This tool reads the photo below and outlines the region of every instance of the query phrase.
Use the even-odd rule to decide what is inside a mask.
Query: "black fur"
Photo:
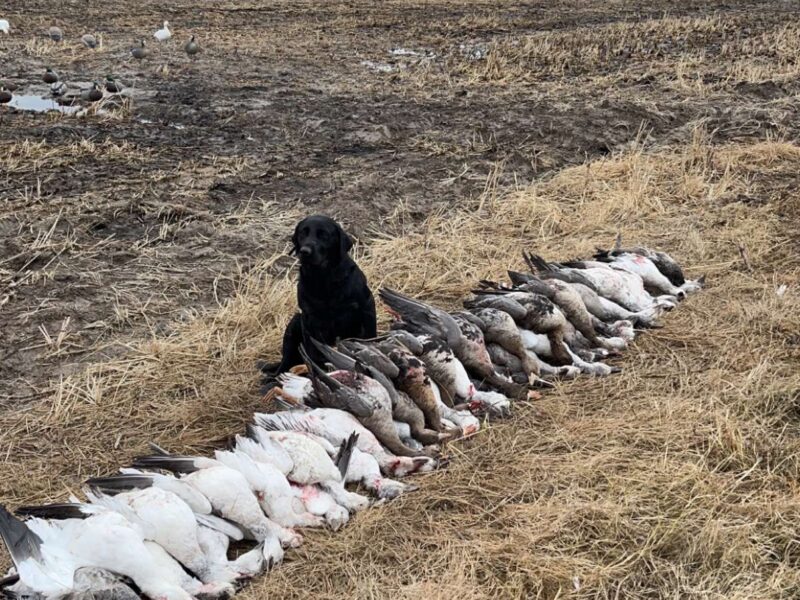
[[[329,345],[335,344],[337,339],[356,338],[371,338],[377,336],[377,323],[375,302],[365,276],[348,253],[352,246],[352,239],[335,221],[325,216],[315,215],[306,218],[297,224],[292,239],[292,253],[300,258],[300,267],[297,295],[300,312],[293,317],[284,333],[281,362],[277,365],[266,365],[263,369],[268,380],[303,362],[299,349],[302,342],[313,361],[322,363],[324,359],[312,342],[312,338]]]

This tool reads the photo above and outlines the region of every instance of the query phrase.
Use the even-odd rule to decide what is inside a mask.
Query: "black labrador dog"
[[[352,239],[333,219],[322,215],[312,215],[297,223],[292,239],[292,248],[290,253],[299,257],[300,265],[297,295],[300,312],[294,315],[284,333],[281,363],[263,366],[266,384],[279,374],[302,362],[299,350],[301,342],[314,362],[324,363],[324,359],[310,341],[311,337],[332,346],[338,339],[355,338],[371,338],[377,336],[376,306],[365,276],[348,253],[352,246]]]

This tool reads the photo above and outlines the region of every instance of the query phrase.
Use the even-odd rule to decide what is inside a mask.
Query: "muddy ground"
[[[74,86],[113,74],[129,86],[122,106],[106,98],[100,110],[69,116],[0,109],[0,396],[17,403],[44,396],[50,384],[88,362],[125,352],[131,339],[167,330],[171,323],[216,305],[232,293],[241,274],[256,260],[285,249],[292,222],[300,213],[327,212],[343,220],[355,235],[366,238],[382,230],[381,218],[400,214],[409,228],[431,212],[466,207],[494,189],[526,184],[566,165],[613,153],[637,141],[649,146],[686,141],[701,121],[717,142],[739,138],[796,137],[800,129],[798,106],[800,50],[795,2],[686,1],[434,2],[203,2],[125,2],[9,0],[1,9],[13,32],[0,38],[0,78],[17,86],[16,94],[45,92],[40,75],[49,64]],[[138,63],[128,53],[139,37],[150,41],[151,57]],[[204,50],[196,60],[187,59],[181,47],[193,33]],[[175,38],[159,46],[151,35],[167,18]],[[86,32],[102,34],[102,48],[88,51],[78,40]],[[44,35],[51,24],[63,27],[66,41],[54,44]],[[292,261],[277,261],[275,275],[285,274]]]

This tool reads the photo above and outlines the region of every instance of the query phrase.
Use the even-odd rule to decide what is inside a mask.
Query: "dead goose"
[[[363,452],[370,454],[378,461],[382,472],[393,477],[403,477],[411,473],[432,471],[438,466],[434,459],[427,457],[411,457],[394,455],[382,445],[371,431],[365,427],[349,412],[332,408],[310,408],[297,405],[288,410],[270,414],[256,412],[255,423],[269,430],[286,430],[307,431],[326,438],[331,444],[339,445],[353,433],[358,433],[356,447]],[[285,378],[298,376],[284,374]]]
[[[591,287],[600,295],[622,306],[633,313],[656,307],[660,311],[669,310],[673,307],[674,303],[659,302],[644,290],[644,285],[639,276],[625,277],[632,274],[615,270],[602,263],[589,264],[585,261],[574,261],[562,264],[558,263],[549,263],[539,256],[528,253],[529,263],[536,271],[540,277],[545,279],[556,278],[568,281],[587,284]]]
[[[520,368],[526,375],[527,381],[531,384],[537,383],[541,385],[552,387],[552,385],[540,379],[540,371],[539,364],[527,351],[521,339],[519,331],[513,318],[506,312],[490,308],[476,308],[471,311],[476,317],[480,318],[484,325],[484,336],[492,363],[496,364],[488,345],[497,344],[515,357],[519,362]]]
[[[336,371],[328,374],[312,361],[301,346],[301,354],[309,370],[314,391],[314,398],[321,406],[344,410],[352,414],[391,452],[399,456],[413,457],[426,455],[427,453],[411,449],[402,442],[398,436],[393,424],[391,400],[387,394],[379,395],[364,392],[364,387],[370,383],[365,381],[365,376],[351,371]]]
[[[56,522],[35,518],[22,522],[0,505],[0,535],[6,543],[23,585],[28,589],[46,598],[58,598],[73,591],[73,572],[82,567],[93,567],[110,570],[128,577],[149,597],[171,600],[190,600],[190,596],[166,566],[151,555],[139,530],[121,515],[112,511]]]
[[[691,293],[697,291],[702,288],[705,283],[705,277],[702,276],[696,280],[687,280],[678,262],[673,259],[669,254],[661,251],[656,251],[646,247],[640,247],[622,248],[621,235],[618,235],[613,250],[607,251],[612,255],[616,253],[624,253],[637,254],[645,257],[652,261],[657,268],[669,281],[672,285],[681,289],[687,293]],[[598,249],[599,253],[605,251]]]
[[[677,285],[673,284],[668,277],[664,275],[655,262],[646,255],[618,250],[607,251],[598,249],[594,256],[597,261],[607,263],[613,268],[635,273],[641,277],[646,287],[657,293],[675,296],[680,300],[686,297],[687,291],[684,287],[688,284]],[[692,291],[699,288],[701,283],[692,282],[688,289]]]
[[[518,326],[547,335],[551,342],[553,358],[561,365],[571,365],[571,357],[563,349],[563,345],[567,320],[562,311],[543,295],[526,292],[499,290],[474,290],[476,297],[464,301],[465,307],[469,309],[476,308],[494,308],[508,313],[513,317]]]
[[[383,388],[390,398],[394,420],[409,424],[412,437],[424,445],[433,445],[438,444],[448,438],[448,434],[441,434],[436,430],[426,429],[425,424],[425,416],[413,401],[403,392],[395,388],[388,373],[396,375],[400,370],[379,350],[361,346],[358,355],[365,359],[369,363],[364,363],[334,349],[312,340],[317,349],[336,369],[361,372],[369,378],[373,379]],[[346,349],[349,344],[342,344],[342,350]],[[373,366],[373,364],[381,366],[385,371]],[[348,347],[355,347],[351,343]]]
[[[466,368],[476,374],[485,382],[509,396],[516,399],[523,399],[527,397],[528,390],[526,386],[522,386],[501,375],[495,371],[486,347],[483,331],[472,319],[478,319],[473,315],[466,313],[453,313],[453,317],[456,321],[462,333],[463,339],[461,346],[462,350],[456,355]]]
[[[379,348],[386,353],[388,357],[398,369],[398,375],[393,379],[398,389],[406,393],[423,413],[427,426],[436,431],[443,431],[443,426],[439,409],[430,387],[430,383],[424,363],[404,344],[400,342],[400,337],[391,336],[379,343]],[[420,342],[408,334],[416,343]],[[421,352],[422,345],[418,344]]]

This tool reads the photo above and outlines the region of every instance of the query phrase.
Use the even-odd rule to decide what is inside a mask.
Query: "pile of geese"
[[[212,457],[174,455],[156,445],[117,474],[87,480],[84,501],[72,496],[67,503],[21,507],[15,515],[0,505],[0,532],[15,565],[0,585],[8,596],[20,598],[135,598],[140,595],[159,600],[230,597],[243,582],[281,562],[287,549],[302,544],[301,527],[343,527],[354,513],[417,488],[402,479],[444,465],[441,444],[476,433],[485,417],[508,416],[515,401],[536,396],[535,388],[552,386],[551,379],[581,375],[606,376],[620,369],[602,362],[624,350],[638,330],[657,326],[657,319],[705,282],[686,280],[679,265],[669,255],[646,248],[621,248],[619,238],[613,251],[599,251],[592,260],[549,262],[534,254],[523,254],[529,272],[510,272],[508,285],[484,280],[463,304],[464,311],[449,312],[383,287],[378,293],[394,321],[388,333],[372,340],[342,340],[334,348],[315,342],[314,356],[324,356],[326,364],[318,364],[303,351],[304,363],[280,377],[280,385],[267,394],[279,412],[257,414],[227,450],[217,450]],[[231,560],[230,544],[250,540],[254,545]]]

